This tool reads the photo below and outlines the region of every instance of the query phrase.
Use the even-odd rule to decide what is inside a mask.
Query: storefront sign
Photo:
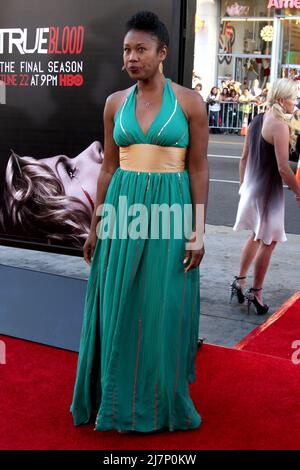
[[[300,8],[300,0],[269,0],[267,9],[276,8],[274,9],[289,8]]]

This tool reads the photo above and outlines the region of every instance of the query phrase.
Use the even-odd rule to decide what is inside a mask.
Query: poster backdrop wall
[[[88,233],[96,194],[96,182],[102,162],[103,130],[102,114],[106,97],[112,92],[133,85],[126,72],[121,72],[125,21],[135,12],[149,8],[149,2],[142,0],[87,0],[83,1],[65,0],[26,0],[11,0],[1,5],[0,26],[0,238],[5,244],[18,243],[33,248],[59,251],[71,249],[81,250]],[[153,0],[150,7],[166,24],[170,32],[171,44],[164,74],[176,81],[180,81],[180,67],[179,52],[183,60],[181,31],[186,2],[166,0]]]

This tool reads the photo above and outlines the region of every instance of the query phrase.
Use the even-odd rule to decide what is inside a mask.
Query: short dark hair
[[[140,11],[135,14],[127,21],[126,26],[126,33],[133,29],[142,31],[146,31],[157,37],[159,44],[159,48],[169,45],[169,34],[167,29],[164,23],[160,21],[158,17],[155,13],[148,11]]]

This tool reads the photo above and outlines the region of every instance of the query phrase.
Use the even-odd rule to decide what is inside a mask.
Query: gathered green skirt
[[[199,267],[184,274],[185,238],[174,237],[174,218],[170,217],[170,236],[166,238],[120,237],[120,233],[135,218],[120,211],[120,197],[124,197],[129,207],[139,208],[139,204],[148,209],[141,228],[145,230],[145,221],[150,233],[151,204],[181,205],[192,203],[187,169],[179,173],[149,173],[129,171],[118,168],[112,178],[106,194],[105,203],[117,209],[115,219],[116,236],[97,239],[88,278],[76,378],[71,409],[75,425],[95,421],[95,430],[121,429],[147,432],[165,428],[171,430],[197,428],[202,421],[190,397],[188,384],[195,380],[195,366],[197,350],[200,302]]]

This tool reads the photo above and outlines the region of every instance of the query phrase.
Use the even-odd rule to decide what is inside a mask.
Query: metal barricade
[[[225,132],[239,133],[242,127],[245,122],[249,125],[254,116],[260,113],[265,111],[266,103],[258,105],[256,103],[230,102],[216,102],[214,106],[219,105],[219,111],[215,111],[211,110],[208,104],[208,120],[210,129],[214,129]]]

